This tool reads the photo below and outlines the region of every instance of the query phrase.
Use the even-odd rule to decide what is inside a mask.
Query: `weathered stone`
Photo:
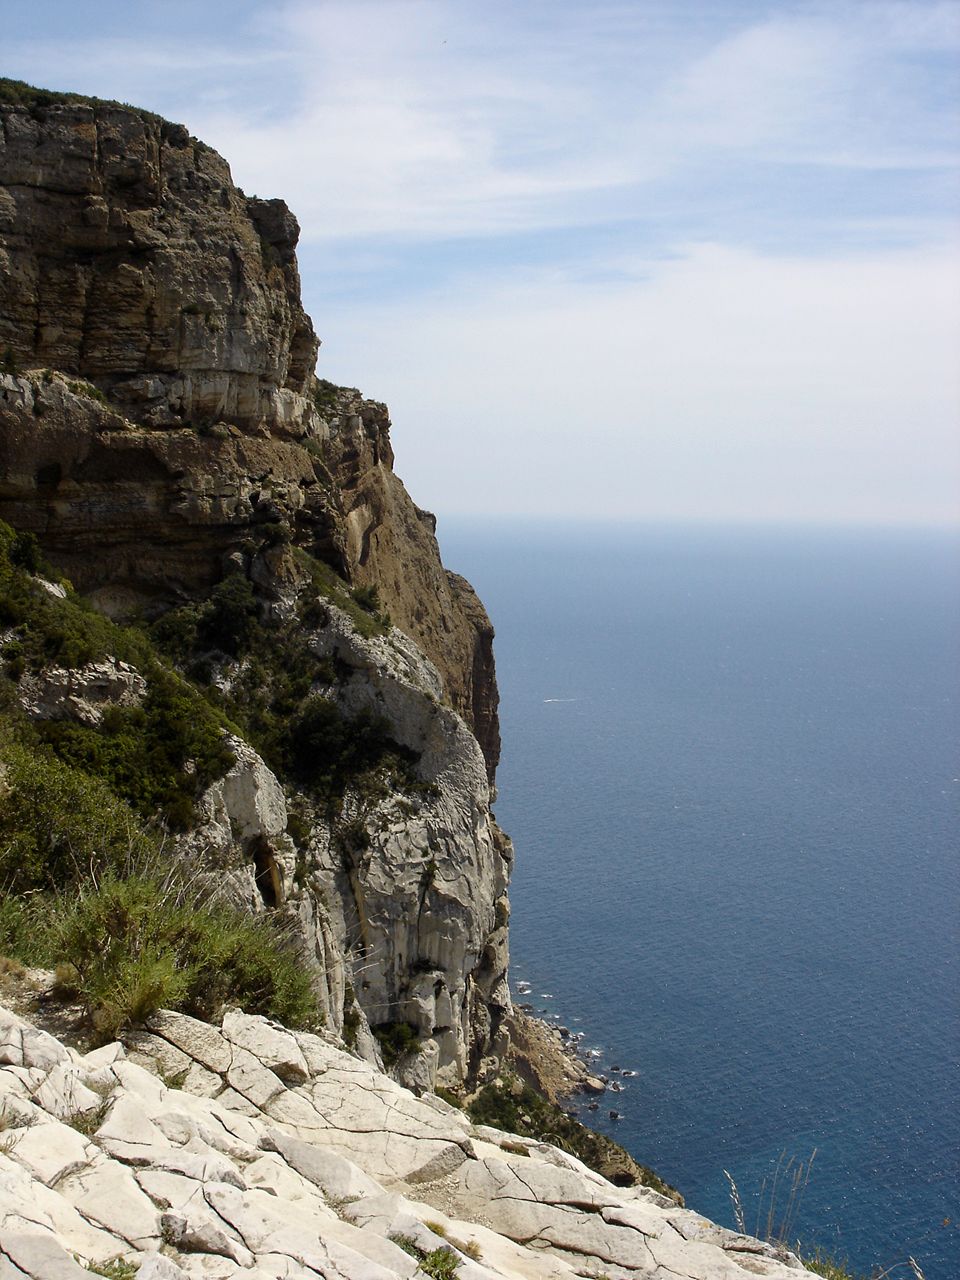
[[[271,1130],[262,1141],[263,1149],[280,1154],[286,1163],[311,1183],[321,1189],[326,1197],[339,1201],[375,1195],[381,1189],[359,1167],[344,1157],[311,1143]]]
[[[224,1016],[222,1024],[223,1034],[232,1044],[248,1051],[261,1063],[287,1084],[299,1084],[308,1079],[310,1072],[302,1051],[296,1040],[289,1032],[270,1023],[264,1018],[252,1017],[237,1010],[230,1010]]]
[[[188,1280],[187,1274],[171,1259],[160,1253],[149,1253],[143,1256],[137,1274],[137,1280]]]
[[[38,1068],[48,1072],[55,1064],[70,1062],[69,1052],[47,1033],[24,1023],[8,1010],[0,1008],[0,1063],[19,1067]]]
[[[34,1095],[34,1101],[47,1112],[59,1119],[68,1121],[76,1117],[93,1115],[104,1106],[103,1098],[83,1083],[80,1069],[67,1058],[54,1066]]]
[[[75,720],[86,725],[96,727],[101,723],[105,709],[111,706],[125,708],[139,705],[146,693],[146,682],[133,666],[109,656],[101,661],[88,663],[76,669],[46,667],[38,674],[26,673],[18,684],[18,701],[27,715],[36,720]]]
[[[275,1097],[283,1092],[284,1086],[275,1074],[262,1065],[259,1059],[245,1049],[233,1046],[232,1060],[226,1076],[229,1085],[256,1108],[262,1110]]]
[[[51,1235],[8,1232],[0,1235],[0,1258],[7,1259],[20,1274],[31,1277],[31,1280],[89,1280],[90,1273],[73,1259]]]
[[[155,1208],[139,1187],[129,1171],[111,1161],[91,1165],[66,1179],[58,1189],[86,1218],[126,1241],[135,1248],[145,1250],[157,1247],[160,1241],[159,1221]]]
[[[51,1187],[62,1178],[86,1166],[94,1156],[96,1150],[83,1135],[65,1124],[53,1123],[27,1127],[16,1132],[8,1154],[34,1177]]]
[[[224,1103],[253,1106],[232,1088],[215,1100],[145,1082],[145,1071],[107,1052],[93,1070],[112,1072],[116,1092],[98,1135],[102,1150],[47,1117],[25,1129],[37,1110],[14,1090],[24,1067],[0,1069],[0,1105],[17,1109],[10,1153],[0,1152],[0,1258],[7,1233],[45,1233],[69,1254],[102,1260],[123,1254],[145,1263],[165,1238],[178,1248],[176,1267],[191,1280],[303,1280],[307,1275],[332,1280],[412,1280],[417,1264],[389,1238],[408,1235],[423,1253],[444,1247],[461,1250],[457,1274],[464,1280],[572,1280],[576,1274],[618,1280],[668,1274],[672,1280],[742,1280],[744,1274],[786,1280],[800,1265],[762,1242],[729,1232],[642,1188],[617,1188],[573,1158],[534,1140],[523,1140],[524,1157],[501,1150],[517,1140],[486,1126],[473,1128],[463,1114],[432,1099],[417,1099],[393,1081],[325,1042],[309,1042],[310,1078],[286,1086],[249,1051],[234,1043],[246,1071],[252,1062],[280,1088],[270,1107],[287,1100],[288,1120],[268,1125],[259,1111],[249,1118]],[[278,1031],[272,1024],[226,1018],[226,1032]],[[87,1064],[68,1060],[54,1064],[49,1075],[81,1072]],[[28,1274],[9,1257],[4,1263],[12,1280]]]
[[[218,1073],[225,1073],[231,1065],[232,1057],[231,1047],[218,1030],[189,1016],[164,1010],[151,1015],[147,1020],[149,1030],[170,1043],[211,1071]]]
[[[253,1255],[237,1240],[228,1235],[214,1215],[191,1205],[188,1211],[180,1212],[171,1210],[163,1214],[161,1222],[164,1238],[182,1252],[193,1252],[226,1256],[244,1267],[250,1267],[254,1260]]]

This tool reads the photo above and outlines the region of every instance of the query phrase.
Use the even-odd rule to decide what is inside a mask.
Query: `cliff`
[[[103,675],[123,663],[121,627],[78,654],[37,633],[42,582],[8,565],[17,601],[5,608],[6,704],[68,765],[94,773],[117,746],[118,723],[150,770],[156,767],[158,729],[135,724],[137,708],[155,708],[170,664],[218,711],[223,760],[198,770],[193,748],[159,745],[186,783],[151,810],[148,787],[115,768],[110,786],[147,823],[166,818],[171,856],[206,876],[223,900],[292,925],[326,1024],[381,1062],[369,1025],[408,1036],[398,1071],[422,1086],[480,1080],[496,1070],[505,1042],[509,844],[492,819],[490,797],[499,750],[492,626],[470,586],[441,565],[433,517],[416,507],[394,473],[387,408],[315,377],[317,338],[301,304],[296,256],[299,225],[282,201],[249,198],[233,184],[226,161],[183,129],[137,109],[1,83],[0,94],[0,516],[23,538],[34,535],[53,579],[61,575],[105,616],[151,634],[151,657],[132,656],[125,685]]]

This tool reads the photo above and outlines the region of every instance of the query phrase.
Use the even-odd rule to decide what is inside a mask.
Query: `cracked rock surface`
[[[153,1016],[147,1031],[84,1055],[0,1007],[0,1280],[79,1280],[109,1261],[134,1263],[139,1280],[317,1280],[407,1280],[419,1271],[417,1258],[446,1247],[453,1251],[460,1280],[571,1280],[575,1275],[616,1280],[728,1280],[795,1275],[802,1269],[795,1257],[720,1227],[644,1188],[617,1188],[559,1149],[471,1123],[466,1115],[431,1095],[418,1097],[325,1037],[296,1032],[231,1009],[217,1027],[168,1011]]]

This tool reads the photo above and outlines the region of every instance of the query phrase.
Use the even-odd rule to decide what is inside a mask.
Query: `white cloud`
[[[383,307],[339,314],[323,359],[323,372],[335,380],[359,381],[368,392],[391,402],[400,468],[417,501],[455,511],[634,517],[779,518],[938,521],[960,518],[960,251],[944,248],[847,260],[771,258],[714,245],[700,245],[671,261],[633,265],[631,282],[597,287],[553,278],[503,281],[496,287],[466,280],[446,297],[432,297],[421,308]]]

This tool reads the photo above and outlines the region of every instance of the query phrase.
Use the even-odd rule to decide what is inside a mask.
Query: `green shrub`
[[[379,1044],[385,1067],[392,1066],[408,1053],[420,1050],[420,1041],[415,1027],[408,1023],[403,1021],[382,1023],[371,1028]]]
[[[366,586],[356,587],[351,592],[352,598],[365,612],[375,614],[380,610],[381,604],[377,584],[371,584]]]
[[[0,883],[10,895],[58,889],[87,875],[112,867],[119,870],[133,860],[141,861],[155,853],[156,843],[129,808],[102,780],[24,745],[12,744],[3,749],[4,784],[0,791]]]
[[[232,765],[234,757],[224,739],[219,716],[210,705],[178,677],[157,665],[152,668],[144,701],[140,707],[111,708],[97,729],[74,721],[48,721],[37,727],[39,735],[67,763],[104,779],[114,791],[146,817],[161,812],[173,829],[185,829],[193,820],[194,800]]]
[[[38,894],[25,897],[19,897],[5,891],[0,898],[0,954],[15,958],[24,964],[49,967],[55,963],[55,947],[51,935],[51,915],[47,899]]]
[[[420,1261],[420,1270],[435,1280],[450,1280],[455,1274],[460,1265],[460,1259],[454,1251],[446,1246],[442,1246],[424,1254]]]
[[[800,1258],[806,1270],[824,1278],[824,1280],[859,1280],[848,1268],[846,1262],[840,1263],[835,1258],[818,1249],[813,1256],[804,1255]],[[860,1280],[865,1280],[861,1276]]]
[[[119,1255],[112,1259],[100,1262],[89,1262],[85,1264],[86,1268],[91,1274],[104,1277],[108,1280],[135,1280],[139,1267],[139,1262],[125,1260]]]
[[[138,1022],[160,1007],[179,1009],[211,1021],[229,1001],[252,1013],[269,1015],[289,1026],[314,1028],[320,1023],[319,1011],[308,977],[269,920],[258,921],[225,906],[201,902],[172,877],[133,875],[123,879],[110,870],[98,882],[81,885],[79,892],[59,896],[53,903],[51,931],[58,959],[75,967],[77,991],[102,1039],[112,1039],[123,1026]]]
[[[259,620],[259,606],[251,583],[242,573],[233,573],[221,581],[213,590],[208,604],[201,614],[199,625],[199,640],[234,657],[248,653],[263,636]]]

